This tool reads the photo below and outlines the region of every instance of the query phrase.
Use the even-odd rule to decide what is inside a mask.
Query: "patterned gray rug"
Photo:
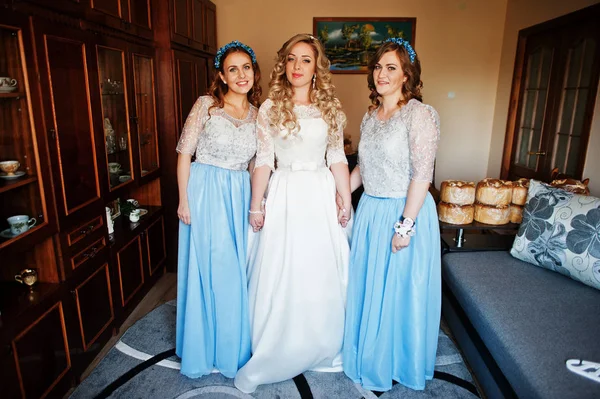
[[[385,393],[369,391],[354,383],[342,373],[329,373],[307,372],[291,380],[259,387],[252,395],[242,393],[233,386],[233,380],[216,373],[197,379],[191,379],[179,374],[180,359],[174,355],[176,309],[174,300],[157,308],[129,328],[119,341],[86,379],[76,389],[70,397],[74,399],[103,398],[125,398],[212,399],[254,398],[267,399],[340,399],[443,398],[478,398],[472,378],[454,344],[444,333],[440,331],[435,378],[428,383],[424,391],[414,391],[396,383],[391,390]]]

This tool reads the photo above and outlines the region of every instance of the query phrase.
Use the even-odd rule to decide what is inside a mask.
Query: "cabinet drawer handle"
[[[94,258],[97,254],[98,252],[98,248],[94,247],[92,247],[89,252],[84,253],[83,257],[86,259]]]
[[[90,233],[94,230],[95,225],[90,225],[80,231],[81,236],[82,235],[86,235]]]

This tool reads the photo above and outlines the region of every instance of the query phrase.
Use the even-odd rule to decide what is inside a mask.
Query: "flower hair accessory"
[[[384,41],[385,42],[390,42],[395,43],[405,48],[409,56],[411,63],[415,63],[414,62],[416,56],[416,53],[412,47],[409,42],[401,38],[389,38]]]
[[[247,52],[250,56],[253,64],[257,63],[255,54],[253,50],[248,46],[236,40],[235,40],[219,48],[216,54],[214,61],[214,65],[216,69],[219,69],[221,64],[221,59],[224,53],[228,50],[232,48],[240,48]]]

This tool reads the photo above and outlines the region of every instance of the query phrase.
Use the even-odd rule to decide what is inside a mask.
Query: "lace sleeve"
[[[257,151],[255,164],[255,168],[266,165],[274,172],[274,158],[275,160],[273,137],[274,130],[269,121],[268,112],[272,104],[270,100],[266,100],[260,108],[258,113],[257,122]]]
[[[200,134],[203,130],[208,116],[208,110],[211,102],[209,97],[204,96],[199,98],[194,105],[187,118],[180,138],[176,149],[177,153],[193,155],[196,150]]]
[[[439,116],[435,109],[429,105],[419,104],[414,107],[411,123],[411,127],[409,132],[411,167],[411,179],[418,181],[432,181],[434,169],[434,165],[440,134],[440,127]]]
[[[345,124],[345,117],[342,113],[338,118],[338,129],[336,132],[336,137],[334,141],[329,141],[327,146],[326,157],[327,166],[330,167],[337,163],[349,164],[345,155],[343,140],[344,140],[343,133],[343,127]]]

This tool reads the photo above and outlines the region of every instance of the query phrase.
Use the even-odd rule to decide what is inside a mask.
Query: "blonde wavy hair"
[[[297,134],[299,127],[296,116],[293,111],[294,105],[292,101],[293,87],[286,77],[286,67],[288,55],[296,44],[301,42],[309,44],[312,48],[315,58],[316,83],[314,89],[311,85],[309,97],[311,102],[320,110],[323,118],[328,126],[328,133],[330,144],[339,138],[336,132],[343,129],[346,124],[346,118],[340,102],[335,93],[335,87],[331,81],[330,62],[326,56],[322,44],[310,34],[297,34],[283,44],[278,53],[277,61],[271,73],[269,97],[273,104],[268,114],[271,125],[276,127],[283,126],[289,130],[285,137]]]

